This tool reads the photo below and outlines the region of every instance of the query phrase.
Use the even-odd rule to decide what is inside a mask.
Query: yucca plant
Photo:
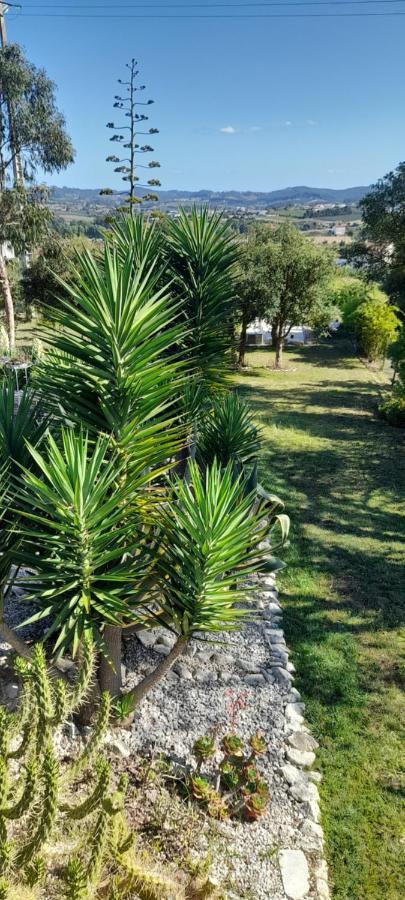
[[[111,628],[118,634],[123,626],[132,622],[135,614],[137,591],[148,573],[148,555],[140,551],[143,545],[144,510],[140,508],[137,490],[144,476],[132,481],[121,477],[126,464],[116,450],[111,452],[111,438],[99,436],[92,444],[87,434],[62,428],[60,447],[50,435],[44,453],[29,447],[39,475],[25,469],[18,499],[25,525],[20,531],[22,540],[21,560],[36,573],[24,579],[24,586],[40,610],[28,622],[47,619],[50,623],[44,638],[55,636],[54,651],[56,656],[71,648],[75,656],[85,634],[90,634],[106,657],[111,648],[105,646],[106,629]],[[118,694],[120,684],[121,646],[115,658],[101,665],[101,688]]]
[[[244,465],[255,462],[258,456],[260,445],[260,438],[257,427],[254,422],[254,417],[246,403],[240,398],[236,392],[229,392],[214,399],[210,411],[204,416],[200,425],[198,434],[196,458],[199,465],[204,467],[212,464],[215,458],[223,467],[231,462]]]
[[[178,351],[184,328],[179,322],[179,305],[170,296],[167,289],[157,286],[159,271],[149,267],[150,257],[137,264],[136,248],[124,252],[114,244],[106,247],[103,257],[97,259],[83,252],[72,286],[64,285],[65,299],[61,298],[59,307],[50,309],[48,324],[43,334],[49,349],[37,372],[36,383],[43,405],[51,411],[54,420],[86,428],[94,438],[101,433],[110,437],[109,448],[115,455],[120,482],[129,482],[140,503],[146,507],[153,499],[158,479],[169,469],[184,439],[175,414],[184,378]],[[116,675],[110,674],[109,686],[117,694],[120,684],[121,631],[117,619],[113,626],[107,600],[97,607],[101,619],[105,608],[104,641]],[[120,546],[123,553],[134,552],[132,530],[127,529],[128,547]]]
[[[19,525],[20,515],[14,504],[16,488],[16,479],[22,466],[35,470],[36,464],[28,449],[27,441],[35,447],[40,444],[48,428],[49,420],[47,416],[40,412],[35,395],[29,387],[17,392],[13,377],[7,376],[0,385],[0,498],[1,502],[0,517],[0,630],[4,639],[20,653],[27,652],[21,639],[3,622],[3,610],[5,597],[12,589],[18,569],[11,575],[13,565],[17,563],[17,554],[20,543]]]
[[[145,613],[151,624],[157,620],[176,634],[176,641],[169,655],[131,693],[135,706],[160,681],[183,651],[193,636],[237,629],[249,614],[248,608],[241,606],[250,588],[240,586],[240,578],[253,572],[278,570],[284,564],[274,557],[269,557],[261,547],[264,535],[273,534],[273,553],[281,548],[288,538],[289,518],[281,512],[283,504],[274,498],[253,509],[254,494],[243,492],[243,479],[235,478],[232,465],[228,465],[223,471],[215,460],[202,475],[196,463],[190,462],[187,481],[177,477],[173,481],[171,502],[160,510],[159,556],[156,564],[160,588],[158,609],[146,604]],[[263,525],[263,518],[267,516],[267,524]]]
[[[190,455],[193,456],[199,420],[206,407],[207,399],[226,384],[232,366],[234,341],[232,320],[237,258],[236,246],[232,233],[220,214],[203,209],[195,209],[189,214],[184,210],[180,210],[179,217],[166,223],[164,252],[167,262],[167,272],[173,279],[172,288],[176,296],[181,299],[181,310],[186,333],[183,343],[183,351],[189,361],[191,371],[186,402],[179,411],[188,426]]]

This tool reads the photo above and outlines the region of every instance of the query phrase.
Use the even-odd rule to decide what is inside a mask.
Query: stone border
[[[293,685],[295,668],[289,659],[290,651],[286,644],[282,623],[282,612],[275,576],[259,576],[258,585],[270,601],[267,606],[268,616],[264,629],[265,638],[270,647],[270,669],[275,681],[289,690],[284,707],[285,721],[285,754],[287,762],[280,768],[289,786],[289,793],[303,806],[306,817],[301,827],[302,832],[312,843],[316,858],[300,849],[285,848],[279,851],[278,858],[285,895],[292,900],[303,900],[310,891],[312,881],[312,891],[318,900],[330,900],[327,863],[323,854],[324,842],[323,830],[320,821],[319,793],[317,785],[321,780],[321,774],[310,768],[316,760],[315,751],[319,746],[305,723],[305,705],[299,692]]]

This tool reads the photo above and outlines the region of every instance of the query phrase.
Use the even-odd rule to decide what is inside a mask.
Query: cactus
[[[10,713],[0,706],[0,900],[37,896],[37,884],[47,895],[48,877],[61,881],[59,896],[72,900],[85,900],[98,897],[101,880],[103,896],[124,898],[136,891],[141,900],[184,896],[172,880],[136,860],[133,836],[126,823],[124,809],[128,777],[122,775],[114,792],[110,787],[111,766],[104,758],[93,764],[94,757],[102,743],[109,723],[111,700],[108,694],[102,695],[96,721],[83,751],[69,764],[58,760],[54,752],[53,737],[55,730],[83,701],[92,683],[96,654],[91,642],[86,639],[82,646],[80,670],[75,684],[71,687],[60,679],[55,679],[48,670],[44,650],[37,644],[31,661],[16,659],[15,670],[23,685],[17,711]],[[72,839],[75,847],[68,862],[55,859],[55,850],[51,850],[53,840],[57,848]],[[86,798],[72,799],[77,792],[77,776],[85,770],[88,792]],[[77,837],[75,822],[83,823],[84,840]]]
[[[87,886],[87,878],[83,864],[77,859],[71,859],[68,864],[65,871],[65,881],[66,887],[65,900],[87,900],[88,893]]]

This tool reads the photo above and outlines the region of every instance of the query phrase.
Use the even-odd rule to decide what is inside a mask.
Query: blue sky
[[[27,0],[22,17],[7,15],[8,38],[22,43],[31,61],[43,66],[58,85],[58,103],[65,115],[76,150],[76,163],[65,172],[51,179],[52,183],[80,187],[123,186],[104,159],[112,149],[105,123],[113,119],[112,98],[118,90],[117,79],[125,74],[124,63],[134,55],[139,62],[146,95],[155,99],[148,124],[161,129],[155,140],[155,156],[161,163],[162,188],[268,190],[295,184],[337,187],[370,183],[405,159],[404,87],[405,83],[405,17],[252,19],[165,19],[117,18],[126,11],[110,0],[116,18],[45,18],[35,14],[67,10],[59,0],[49,9]],[[405,10],[405,1],[394,3],[321,6],[324,12]],[[152,8],[153,1],[138,12],[163,13],[170,0],[161,0],[162,9]],[[283,8],[254,7],[254,12],[283,12]],[[314,4],[296,8],[296,12],[314,13]],[[244,7],[234,10],[240,14],[248,12]],[[76,0],[76,5],[84,7],[84,0]],[[192,12],[193,0],[186,9]]]

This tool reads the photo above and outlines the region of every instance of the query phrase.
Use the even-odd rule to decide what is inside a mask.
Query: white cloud
[[[226,126],[225,126],[220,129],[221,133],[228,134],[233,134],[237,133],[237,129],[234,127],[230,125]]]
[[[312,126],[314,126],[318,124],[316,121],[316,120],[311,119],[307,119],[306,121],[307,125]]]
[[[292,126],[292,121],[288,120],[287,119],[284,123],[285,128],[286,127],[288,127]]]

